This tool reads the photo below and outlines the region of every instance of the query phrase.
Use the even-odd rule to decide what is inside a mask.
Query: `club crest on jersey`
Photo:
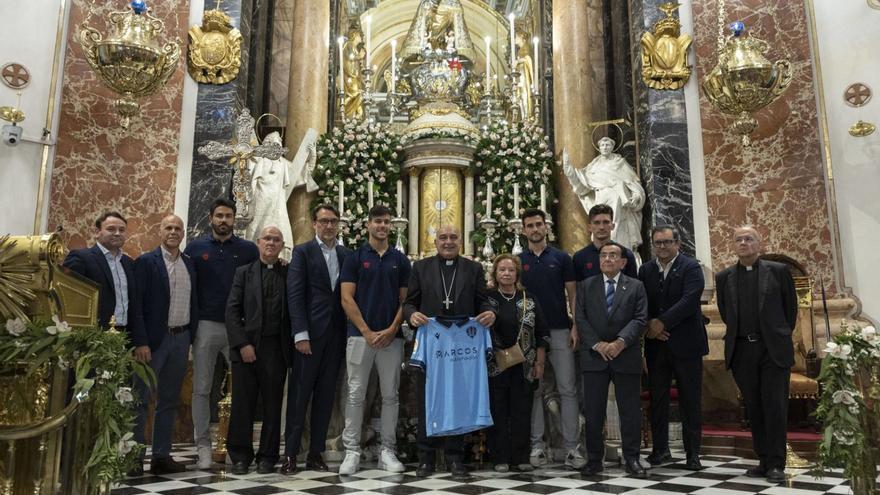
[[[471,326],[467,328],[466,332],[468,336],[472,338],[476,336],[477,331],[476,327],[472,326]]]
[[[437,331],[434,335],[435,339],[439,340],[440,336],[440,333],[438,332]]]

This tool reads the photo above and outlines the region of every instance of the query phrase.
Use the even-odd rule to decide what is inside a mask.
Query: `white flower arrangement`
[[[401,165],[402,147],[397,136],[382,124],[363,122],[348,122],[341,128],[337,127],[320,137],[317,146],[317,162],[313,175],[319,187],[317,197],[312,206],[328,203],[337,207],[340,189],[340,183],[344,183],[344,211],[339,213],[353,223],[340,231],[340,238],[351,247],[358,247],[366,238],[364,229],[368,206],[368,183],[373,182],[374,204],[382,204],[393,207],[396,203],[396,183]]]

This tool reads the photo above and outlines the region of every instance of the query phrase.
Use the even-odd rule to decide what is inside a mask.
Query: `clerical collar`
[[[260,262],[262,265],[264,267],[269,270],[273,270],[275,265],[277,264],[277,260],[275,263],[267,263],[262,260],[260,260]]]
[[[456,265],[458,260],[458,256],[455,257],[451,259],[447,259],[437,256],[439,257],[441,262],[441,266],[443,266],[452,267]]]
[[[749,272],[757,268],[757,262],[756,262],[751,265],[744,265],[743,263],[739,262],[739,266],[744,270]]]

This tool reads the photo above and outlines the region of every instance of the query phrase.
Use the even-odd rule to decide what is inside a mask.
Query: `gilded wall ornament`
[[[676,90],[682,88],[687,82],[692,72],[692,67],[687,62],[687,52],[692,42],[692,38],[688,33],[681,34],[681,25],[678,19],[673,17],[673,13],[678,9],[679,3],[667,2],[658,7],[666,14],[666,18],[662,19],[654,24],[653,32],[645,32],[641,39],[642,78],[646,85],[651,88],[661,90]]]
[[[233,27],[231,17],[218,9],[205,11],[202,26],[192,26],[188,34],[190,43],[188,57],[188,69],[190,74],[197,82],[220,85],[228,83],[237,77],[241,63],[241,50],[242,36],[239,30]]]

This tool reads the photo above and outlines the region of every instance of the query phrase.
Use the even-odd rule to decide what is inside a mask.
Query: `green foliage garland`
[[[876,439],[880,432],[880,385],[877,380],[880,373],[880,336],[873,327],[849,327],[845,321],[842,330],[826,347],[819,380],[822,392],[815,415],[824,425],[823,439],[819,449],[818,470],[820,474],[828,468],[843,468],[845,477],[857,480],[874,480],[877,475],[876,461],[880,460],[876,448]]]
[[[63,370],[74,367],[76,380],[73,396],[91,404],[91,410],[99,418],[95,438],[88,442],[91,452],[84,476],[100,483],[120,481],[139,459],[144,447],[132,440],[135,415],[136,396],[131,387],[134,373],[147,383],[155,383],[155,377],[150,367],[134,360],[130,352],[128,338],[124,333],[106,331],[99,328],[73,329],[56,316],[49,322],[26,323],[19,319],[5,321],[0,330],[0,363],[28,363],[27,373],[32,374],[44,368],[56,366]]]
[[[341,214],[352,221],[350,227],[340,230],[340,236],[349,247],[356,248],[366,239],[365,222],[368,212],[368,183],[372,180],[374,184],[373,195],[375,204],[384,204],[394,209],[396,205],[396,182],[399,178],[403,155],[399,137],[384,124],[360,122],[348,122],[341,128],[337,127],[322,136],[317,143],[317,161],[313,176],[319,188],[313,207],[323,203],[337,206],[340,182],[344,181],[345,209]]]
[[[508,252],[512,249],[514,233],[506,227],[508,219],[517,218],[524,209],[540,207],[540,185],[545,184],[547,209],[552,211],[553,205],[557,202],[553,186],[555,163],[549,141],[541,127],[530,122],[508,124],[504,121],[483,128],[474,159],[472,170],[476,177],[475,204],[476,226],[485,215],[486,184],[491,183],[493,196],[491,217],[499,222],[494,239],[495,252]],[[513,186],[519,184],[520,212],[513,212]],[[485,233],[479,229],[472,237],[479,247],[484,243]]]

